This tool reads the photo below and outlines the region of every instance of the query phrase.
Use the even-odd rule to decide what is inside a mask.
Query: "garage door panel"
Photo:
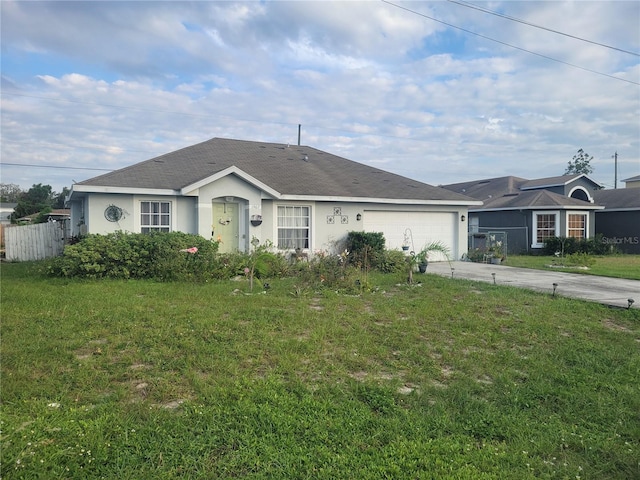
[[[371,232],[383,232],[387,249],[401,249],[404,242],[405,231],[409,236],[410,248],[418,251],[427,244],[436,241],[440,241],[449,248],[451,252],[456,252],[456,238],[455,221],[457,217],[455,213],[447,212],[365,211],[364,218],[364,230]],[[434,260],[444,260],[444,258],[434,258]]]

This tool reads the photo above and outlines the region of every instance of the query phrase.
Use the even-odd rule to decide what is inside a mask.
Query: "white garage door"
[[[363,217],[364,230],[368,232],[383,232],[388,249],[401,249],[405,239],[405,232],[408,236],[410,250],[418,251],[427,244],[436,241],[440,241],[448,247],[454,258],[458,249],[456,241],[457,235],[457,214],[450,212],[422,212],[390,211],[365,211]],[[445,260],[443,258],[434,260]]]

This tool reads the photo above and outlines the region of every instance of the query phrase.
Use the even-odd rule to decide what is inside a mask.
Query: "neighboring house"
[[[614,246],[623,253],[640,254],[640,189],[629,187],[627,182],[627,188],[621,189],[601,190],[594,193],[596,203],[604,206],[604,209],[596,212],[596,233],[603,235],[603,241]]]
[[[632,177],[622,180],[622,182],[625,182],[625,188],[640,188],[640,175],[639,175]]]
[[[70,219],[70,209],[54,209],[46,214],[45,215],[44,221],[62,221]],[[16,219],[21,223],[30,223],[37,219],[42,213],[35,213],[30,215]]]
[[[603,187],[583,174],[579,174],[531,180],[510,176],[446,185],[443,188],[484,201],[483,206],[469,208],[469,218],[470,248],[484,244],[485,235],[497,236],[506,242],[508,253],[515,254],[540,251],[548,238],[558,236],[584,238],[589,238],[595,235],[595,212],[604,208],[594,203],[594,193]]]
[[[11,224],[11,220],[10,217],[12,213],[13,214],[15,207],[19,204],[15,203],[6,203],[2,202],[0,205],[0,224],[5,225]]]
[[[254,237],[262,244],[268,241],[282,251],[304,250],[308,252],[331,250],[351,231],[383,232],[388,248],[401,248],[407,232],[416,251],[429,241],[442,241],[451,249],[453,258],[460,258],[467,250],[467,226],[465,221],[469,206],[477,207],[482,203],[460,194],[387,172],[309,147],[214,138],[116,171],[74,184],[67,199],[71,212],[72,234],[93,233],[104,234],[120,230],[129,232],[174,231],[197,234],[220,243],[220,251],[249,251]]]

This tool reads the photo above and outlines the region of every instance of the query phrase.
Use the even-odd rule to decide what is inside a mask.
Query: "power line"
[[[63,102],[120,109],[129,109],[143,112],[147,112],[177,114],[195,117],[210,118],[220,117],[242,122],[245,121],[267,125],[298,126],[301,122],[296,123],[258,120],[254,119],[249,120],[222,114],[200,114],[186,113],[140,107],[123,106],[117,105],[49,97],[2,91],[0,95],[7,95],[38,99],[43,100],[57,102]],[[377,137],[447,145],[460,146],[460,142],[445,142],[438,140],[419,139],[388,134],[378,133],[369,133],[342,127],[330,127],[312,124],[303,123],[304,128],[311,128],[322,130],[353,134],[360,136],[370,136]],[[96,147],[77,145],[49,143],[43,147],[55,145],[66,146],[71,146],[75,148],[92,149],[100,150],[110,148],[108,147]],[[128,152],[150,153],[156,155],[162,154],[164,152],[155,152],[140,150],[128,150],[122,150]],[[3,144],[7,142],[24,145],[33,145],[33,143],[20,142],[13,140],[3,140]],[[464,145],[473,146],[492,146],[492,144],[474,143],[470,143],[464,142]]]
[[[31,167],[38,168],[61,169],[87,170],[98,171],[105,171],[110,172],[114,169],[97,168],[85,167],[71,167],[67,166],[47,165],[32,164],[12,163],[2,162],[0,165],[15,166]]]
[[[543,58],[575,68],[585,71],[603,76],[620,81],[630,83],[636,85],[640,85],[640,83],[611,75],[583,67],[548,56],[519,47],[490,37],[466,29],[443,21],[427,15],[391,2],[387,0],[381,0],[382,2],[406,11],[456,29],[509,47]]]
[[[92,150],[105,151],[108,153],[142,153],[147,154],[160,155],[167,152],[161,151],[142,150],[130,149],[125,149],[118,147],[118,152],[109,152],[114,147],[95,145],[85,145],[66,143],[46,142],[48,143],[23,142],[12,140],[2,139],[2,143],[5,144],[9,143],[18,145],[42,148],[56,149],[58,147],[64,147],[68,148],[71,147],[75,149],[86,150]]]
[[[381,133],[369,132],[365,132],[338,127],[329,127],[316,125],[302,124],[302,126],[307,129],[327,130],[342,133],[352,134],[362,137],[377,137],[397,140],[444,145],[476,147],[495,147],[495,144],[462,141],[456,142],[401,136]],[[3,144],[10,143],[18,145],[48,148],[65,147],[66,149],[109,150],[109,147],[78,145],[70,143],[61,143],[49,142],[45,144],[41,144],[30,142],[22,142],[15,140],[8,140],[2,139]],[[158,151],[127,149],[119,147],[121,153],[131,152],[142,153],[146,153],[154,155],[163,155],[167,151]],[[267,125],[274,122],[254,120],[254,121]],[[51,99],[44,97],[32,97],[47,100],[59,101],[59,99]],[[285,123],[280,123],[283,125],[301,125],[301,124]],[[1,161],[0,164],[12,165]]]
[[[143,111],[155,113],[178,115],[193,117],[207,118],[216,116],[217,117],[229,118],[234,120],[241,121],[259,123],[265,123],[259,120],[249,119],[240,119],[232,116],[220,114],[213,115],[209,114],[199,114],[165,110],[155,109],[140,107],[119,105],[68,99],[44,97],[20,93],[1,91],[0,95],[8,95],[47,100],[52,101],[58,101],[78,104],[102,107],[115,108],[125,110]],[[292,123],[270,121],[271,124],[290,125],[295,125]]]
[[[452,0],[446,0],[452,3],[473,9],[519,23],[544,30],[571,38],[603,47],[632,55],[640,57],[639,53],[626,50],[587,39],[569,34],[543,26],[538,25],[504,14],[497,12],[475,5],[460,1]]]

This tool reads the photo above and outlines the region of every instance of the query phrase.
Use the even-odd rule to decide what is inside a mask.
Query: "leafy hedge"
[[[356,234],[352,236],[351,250],[338,254],[318,253],[306,261],[296,261],[292,264],[283,254],[273,251],[273,246],[270,242],[254,247],[250,253],[239,252],[222,254],[218,252],[218,243],[207,240],[200,236],[178,232],[145,234],[118,232],[105,235],[92,234],[82,238],[76,243],[65,248],[62,256],[51,259],[46,263],[47,272],[53,276],[87,278],[153,279],[163,281],[228,279],[241,276],[252,282],[264,279],[297,276],[300,280],[300,285],[316,288],[326,287],[348,291],[359,291],[366,287],[366,272],[373,267],[385,273],[400,273],[406,265],[402,252],[384,250],[384,239],[381,234]]]
[[[569,237],[553,237],[547,240],[544,245],[544,253],[548,255],[553,255],[560,251],[564,256],[579,253],[593,255],[603,255],[615,253],[615,248],[608,244],[604,243],[602,235],[599,234],[594,237],[586,239],[581,239]]]
[[[363,232],[352,231],[347,234],[346,247],[349,253],[349,262],[354,265],[367,268],[371,267],[376,268],[382,263],[385,258],[385,239],[383,233],[379,232]]]
[[[216,258],[219,243],[209,241],[200,236],[178,232],[145,234],[117,232],[105,235],[92,234],[81,239],[78,243],[65,247],[63,255],[52,259],[48,266],[49,273],[56,276],[94,278],[151,278],[165,281],[190,279],[203,280],[211,276],[212,272],[217,270],[218,262]],[[194,253],[180,251],[192,248]]]

